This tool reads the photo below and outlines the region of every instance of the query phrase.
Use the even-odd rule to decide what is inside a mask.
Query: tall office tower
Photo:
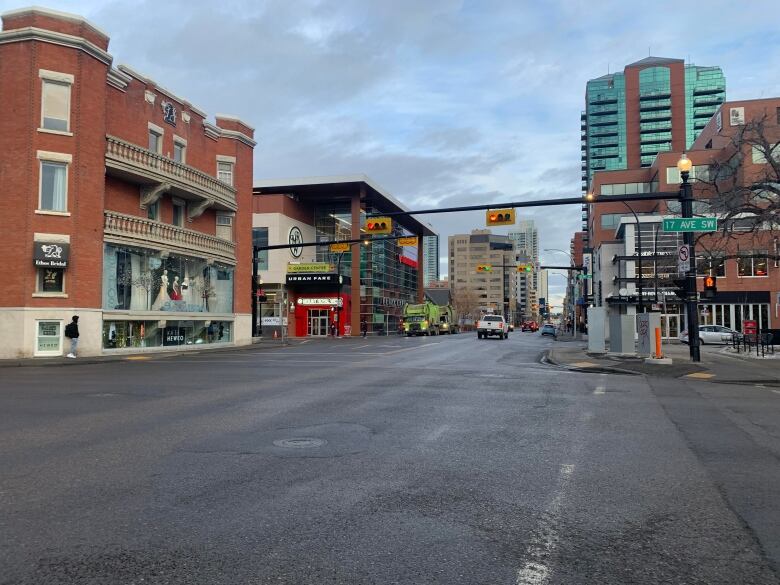
[[[533,220],[518,221],[517,228],[510,231],[508,237],[514,243],[517,264],[533,264],[532,272],[517,272],[516,279],[518,312],[525,319],[537,318],[538,302],[539,275],[538,266],[539,254],[538,231]]]
[[[471,234],[458,234],[448,237],[449,259],[449,276],[450,288],[458,310],[465,316],[477,317],[485,311],[494,311],[499,314],[503,314],[511,321],[515,321],[516,299],[516,268],[514,247],[508,236],[492,234],[489,229],[472,230]],[[490,265],[489,270],[478,272],[478,267]]]
[[[676,151],[680,152],[688,149],[725,98],[725,78],[720,68],[686,65],[682,59],[648,57],[624,67],[623,72],[610,73],[587,82],[585,100],[587,109],[581,113],[581,149],[582,191],[587,194],[595,171],[633,169],[650,166],[658,152]],[[583,205],[583,231],[588,229],[588,207]]]
[[[429,287],[432,282],[438,281],[440,277],[439,262],[439,236],[424,236],[423,241],[424,275],[424,287]]]

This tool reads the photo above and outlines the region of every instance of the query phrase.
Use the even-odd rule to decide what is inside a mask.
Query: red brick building
[[[3,14],[0,41],[0,172],[4,186],[0,207],[5,226],[0,244],[6,283],[0,296],[0,326],[5,333],[0,358],[63,355],[63,332],[72,315],[79,315],[81,355],[179,345],[197,345],[221,342],[242,343],[250,341],[250,294],[241,294],[251,289],[251,219],[253,128],[233,117],[218,115],[212,124],[201,110],[129,68],[112,66],[108,35],[81,17],[32,7]]]
[[[643,287],[643,310],[650,310],[653,306],[664,311],[665,335],[673,337],[685,326],[681,302],[673,292],[672,280],[677,278],[676,251],[682,240],[682,233],[662,231],[662,217],[680,216],[680,204],[676,201],[630,202],[630,208],[623,202],[605,203],[610,196],[648,192],[678,192],[681,177],[676,166],[682,151],[659,153],[650,167],[641,169],[596,172],[591,187],[600,204],[590,205],[588,226],[594,253],[595,285],[593,302],[597,305],[611,305],[623,311],[637,309],[640,275]],[[697,241],[698,274],[712,274],[718,277],[716,298],[700,301],[702,323],[720,325],[741,330],[743,320],[756,320],[761,328],[780,328],[780,270],[777,234],[766,226],[747,232],[736,226],[728,239],[716,234],[700,236]],[[714,215],[703,201],[711,196],[712,167],[742,157],[737,167],[736,184],[749,186],[766,168],[766,159],[745,144],[739,154],[731,139],[750,121],[764,119],[766,138],[773,144],[780,142],[780,98],[765,99],[725,102],[713,115],[687,153],[693,164],[691,175],[695,199],[694,214]],[[703,277],[698,282],[699,290],[703,290]]]

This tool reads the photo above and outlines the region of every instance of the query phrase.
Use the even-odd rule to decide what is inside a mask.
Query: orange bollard
[[[655,358],[658,359],[664,358],[663,357],[661,346],[661,332],[660,328],[655,328]]]

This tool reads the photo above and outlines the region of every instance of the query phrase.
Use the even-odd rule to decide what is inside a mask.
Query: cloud
[[[573,0],[530,1],[488,0],[478,3],[449,0],[366,2],[359,0],[267,0],[259,3],[247,0],[142,2],[49,0],[52,8],[85,15],[111,35],[110,51],[119,63],[126,63],[210,113],[225,112],[240,116],[256,127],[255,176],[259,179],[366,173],[409,207],[446,206],[580,195],[580,152],[579,119],[586,81],[651,54],[689,59],[697,63],[724,67],[730,99],[780,95],[780,80],[770,73],[780,69],[780,35],[772,17],[777,12],[774,0],[759,0],[735,6],[730,0],[711,0],[705,13],[729,18],[703,18],[701,3],[654,2],[651,7],[664,26],[649,25],[645,3]],[[540,231],[540,248],[568,248],[572,233],[580,227],[580,207],[521,209],[520,218],[535,220]],[[484,226],[483,212],[425,216],[442,235],[443,256],[448,235]],[[2,11],[18,7],[17,1],[0,0]]]

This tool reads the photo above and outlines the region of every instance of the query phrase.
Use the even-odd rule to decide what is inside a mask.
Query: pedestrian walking
[[[367,333],[367,329],[368,329],[366,320],[364,318],[361,322],[361,329],[362,337],[366,338]]]
[[[79,335],[78,323],[79,317],[74,315],[71,322],[65,327],[64,336],[70,339],[70,353],[68,353],[66,357],[71,358],[76,358]]]
[[[335,321],[332,321],[330,327],[330,333],[332,337],[335,337],[336,333],[336,326]]]

